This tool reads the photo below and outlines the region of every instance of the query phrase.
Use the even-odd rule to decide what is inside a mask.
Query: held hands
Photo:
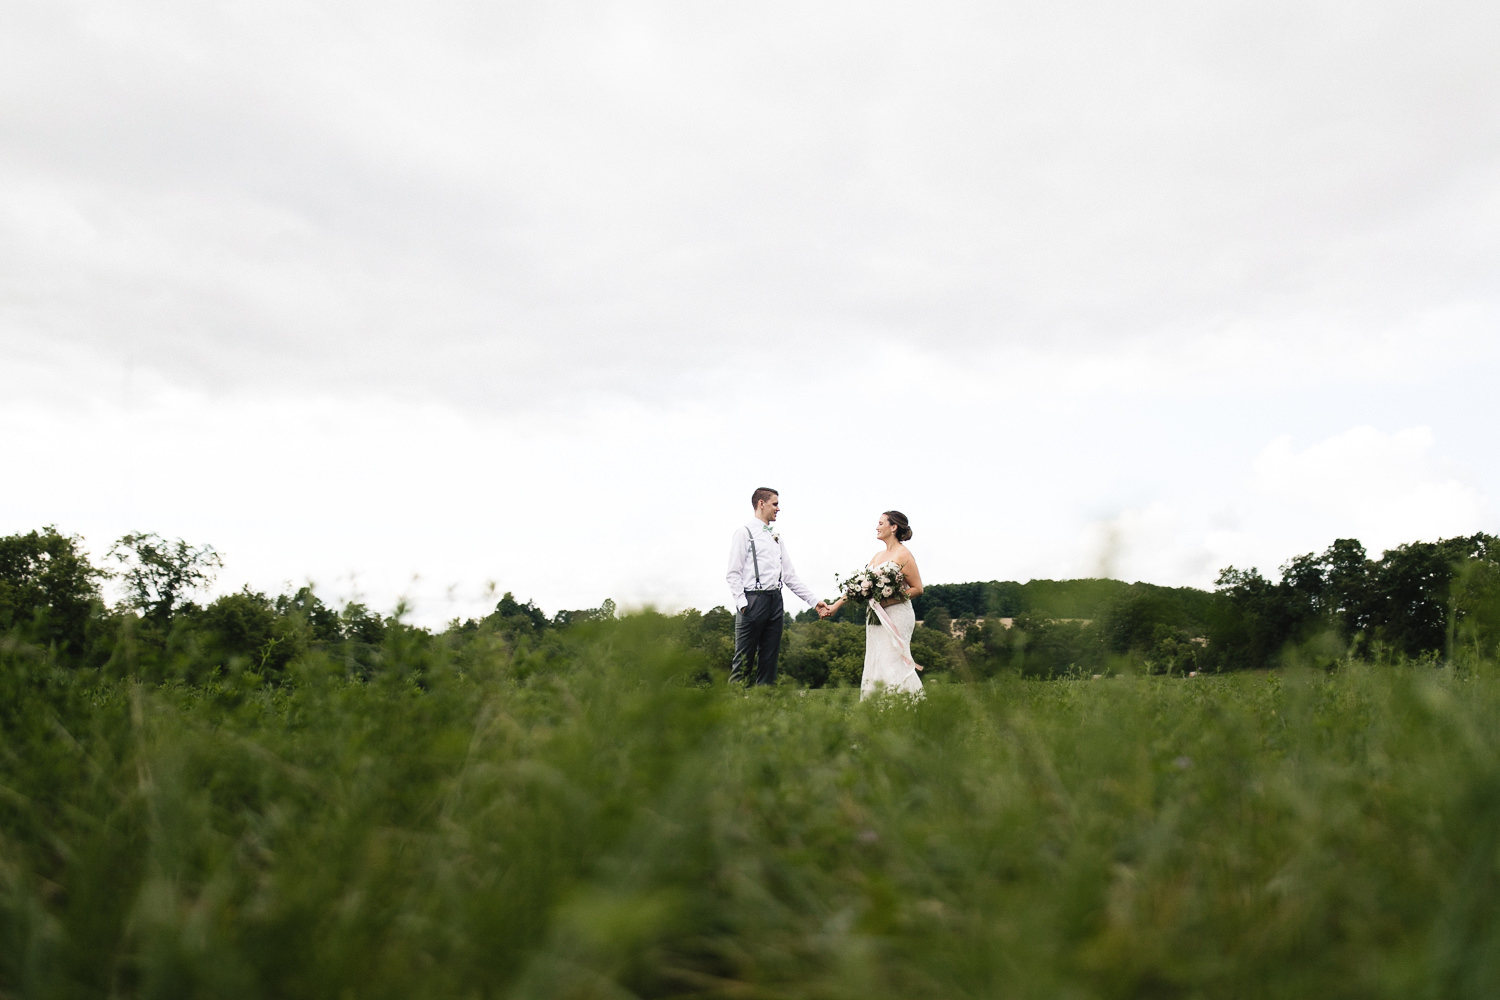
[[[814,607],[820,619],[825,619],[829,617],[834,613],[834,609],[828,605],[825,601],[818,601]]]

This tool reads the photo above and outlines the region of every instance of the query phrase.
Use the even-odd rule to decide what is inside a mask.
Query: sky
[[[725,604],[728,542],[758,485],[781,490],[781,532],[799,572],[819,594],[871,555],[880,511],[905,511],[927,582],[1100,576],[1208,588],[1226,565],[1274,570],[1289,558],[1355,536],[1371,550],[1500,528],[1495,380],[1500,368],[1500,5],[1476,2],[1100,2],[763,4],[0,0],[0,535],[57,525],[103,561],[113,539],[136,530],[213,545],[225,558],[212,594],[314,585],[327,600],[391,609],[403,598],[426,625],[484,613],[505,590],[551,611],[616,603],[669,610]]]

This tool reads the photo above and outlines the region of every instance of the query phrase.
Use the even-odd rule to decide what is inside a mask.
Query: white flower
[[[871,589],[872,581],[867,579],[861,581],[861,592],[867,592]]]
[[[886,597],[890,597],[893,592],[893,588],[888,585],[882,588],[882,595]]]

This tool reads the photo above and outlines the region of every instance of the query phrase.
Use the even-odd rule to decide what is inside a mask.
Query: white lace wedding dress
[[[869,623],[866,630],[866,651],[861,686],[861,700],[870,697],[883,687],[886,691],[901,691],[917,697],[923,697],[923,688],[916,671],[910,660],[910,640],[915,624],[914,610],[911,601],[903,601],[883,609],[900,638],[880,621],[872,607],[869,613]]]

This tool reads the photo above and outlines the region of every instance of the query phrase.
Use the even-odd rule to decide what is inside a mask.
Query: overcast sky
[[[1207,587],[1227,564],[1274,570],[1289,557],[1356,536],[1374,552],[1407,541],[1500,529],[1496,376],[1500,371],[1500,5],[1478,2],[1116,3],[403,3],[0,0],[0,534],[50,525],[84,536],[97,557],[128,530],[212,543],[226,556],[218,591],[316,584],[325,597],[390,607],[405,594],[428,625],[487,609],[489,583],[553,610],[617,603],[706,608],[724,602],[728,537],[760,484],[782,490],[781,529],[801,573],[820,592],[870,555],[878,512],[903,509],[928,582],[1096,575]]]

